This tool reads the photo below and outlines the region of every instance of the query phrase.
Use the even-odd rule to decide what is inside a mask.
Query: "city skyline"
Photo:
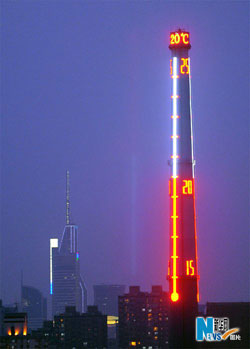
[[[181,25],[191,33],[193,46],[190,51],[192,78],[193,110],[195,134],[194,142],[196,165],[198,255],[199,263],[201,304],[207,301],[247,301],[249,292],[248,251],[248,140],[247,127],[249,111],[248,101],[247,56],[249,45],[247,4],[192,4],[176,3],[141,4],[87,3],[61,4],[59,9],[50,1],[43,4],[5,2],[2,7],[2,82],[1,169],[1,229],[2,297],[5,304],[18,300],[18,288],[22,269],[28,285],[36,287],[47,297],[49,292],[49,238],[60,236],[64,223],[64,193],[65,171],[69,169],[72,176],[73,218],[79,227],[79,243],[81,254],[81,265],[90,295],[93,285],[103,283],[110,284],[139,285],[147,291],[153,285],[163,285],[164,290],[168,289],[166,278],[167,273],[169,224],[168,182],[169,170],[166,162],[170,157],[169,141],[171,134],[169,118],[171,108],[170,97],[168,33]]]

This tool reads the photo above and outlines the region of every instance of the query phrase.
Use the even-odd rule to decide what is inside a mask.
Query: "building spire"
[[[70,223],[70,175],[68,169],[66,172],[66,225],[69,225]]]

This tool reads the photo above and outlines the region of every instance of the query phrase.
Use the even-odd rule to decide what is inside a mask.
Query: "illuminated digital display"
[[[182,193],[185,195],[192,195],[193,193],[193,181],[191,180],[183,180]]]
[[[170,49],[175,48],[191,48],[189,37],[189,33],[185,31],[179,30],[178,31],[170,33],[170,43],[169,47]]]
[[[177,69],[178,70],[177,72],[179,75],[179,73],[183,75],[188,75],[190,70],[189,67],[189,58],[181,58],[180,64],[179,65]],[[170,63],[170,74],[173,79],[173,61],[171,58]],[[176,78],[179,78],[178,74],[177,76],[176,74]]]
[[[180,67],[180,73],[183,74],[189,74],[189,59],[187,58],[181,58],[182,64]]]
[[[190,276],[194,276],[195,272],[194,274],[194,267],[193,265],[194,261],[192,260],[187,260],[186,263],[186,275]]]

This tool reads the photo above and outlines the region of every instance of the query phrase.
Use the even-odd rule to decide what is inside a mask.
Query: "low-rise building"
[[[131,286],[129,289],[129,293],[119,297],[119,329],[118,333],[119,339],[119,348],[122,349],[135,347],[138,348],[162,348],[168,348],[168,294],[162,290],[162,286],[152,286],[152,292],[141,292],[139,286]]]

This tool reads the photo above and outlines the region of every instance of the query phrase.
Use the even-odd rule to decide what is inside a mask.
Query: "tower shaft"
[[[170,317],[171,326],[170,331],[170,348],[190,348],[195,346],[195,317],[197,313],[199,295],[198,290],[197,242],[196,236],[195,213],[194,176],[193,141],[192,126],[191,97],[190,62],[188,51],[191,47],[189,41],[189,33],[180,30],[170,34],[170,49],[172,53],[172,57],[170,61],[170,72],[172,83],[172,93],[171,97],[172,105],[171,122],[172,126],[171,147],[172,151],[170,163],[171,171],[171,177],[169,183],[170,207],[170,257],[168,271],[171,316]]]

